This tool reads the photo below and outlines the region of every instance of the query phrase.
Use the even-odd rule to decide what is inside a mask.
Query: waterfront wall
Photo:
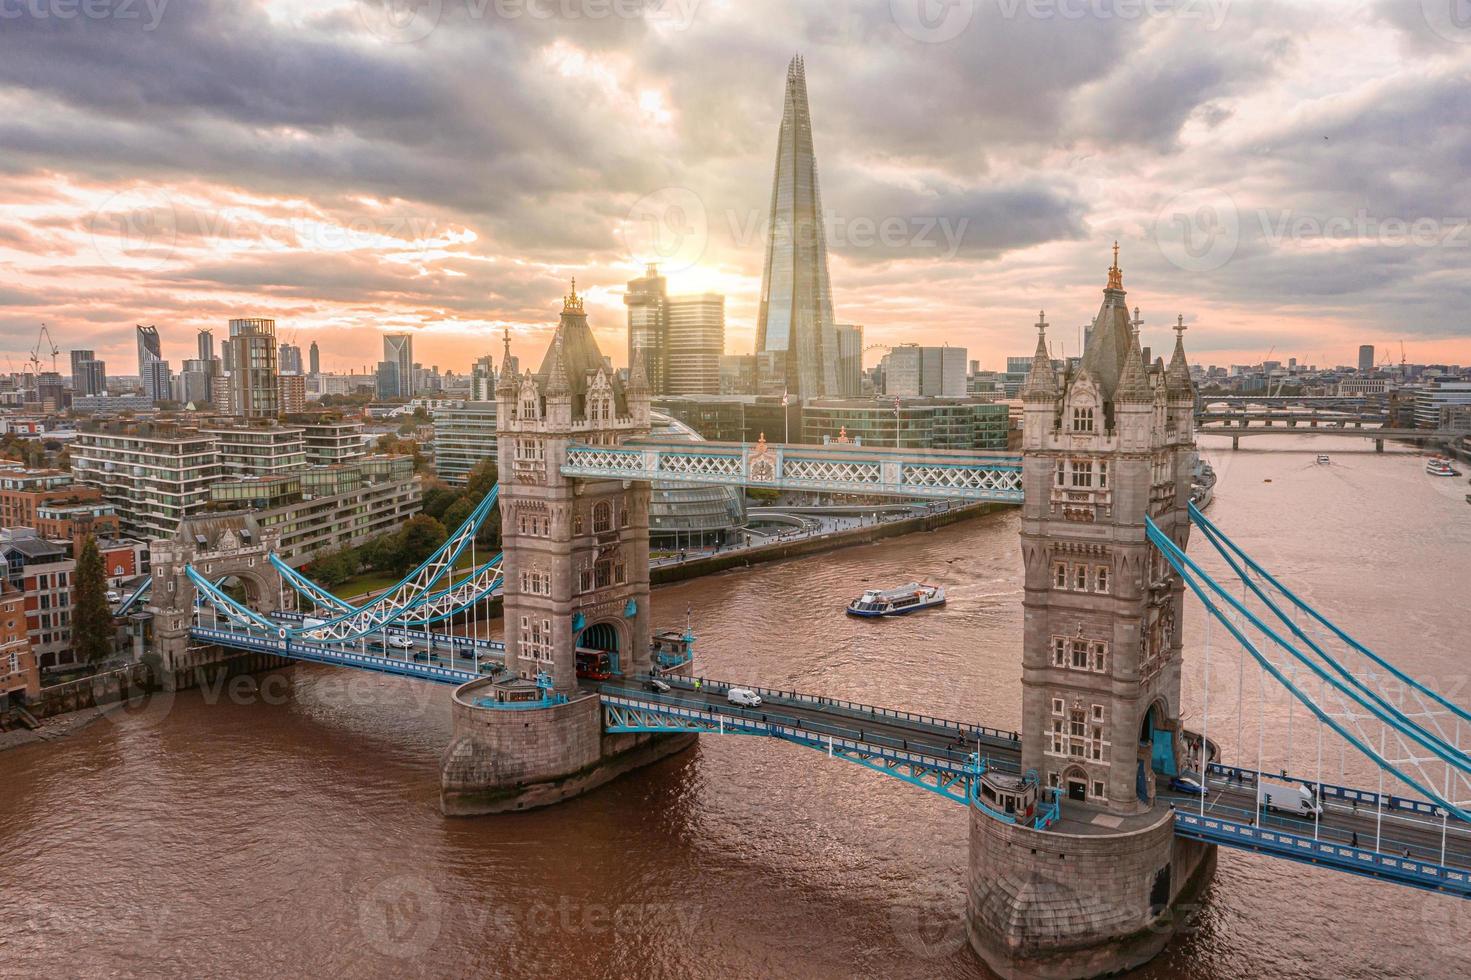
[[[38,719],[119,703],[161,689],[186,690],[244,674],[261,672],[291,665],[294,661],[266,654],[226,651],[211,647],[201,651],[190,666],[168,671],[148,661],[131,664],[118,669],[41,689],[39,697],[26,707]]]

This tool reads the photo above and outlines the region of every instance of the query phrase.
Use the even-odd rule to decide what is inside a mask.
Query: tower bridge
[[[1087,976],[1135,967],[1162,949],[1178,920],[1170,911],[1209,881],[1220,845],[1471,898],[1471,758],[1458,743],[1469,714],[1380,659],[1286,589],[1188,504],[1196,427],[1182,320],[1170,362],[1145,363],[1116,256],[1079,369],[1058,376],[1047,348],[1045,315],[1025,387],[1021,456],[824,447],[670,443],[649,438],[649,391],[637,353],[626,385],[605,367],[574,285],[539,370],[503,376],[497,388],[500,486],[438,552],[377,600],[352,607],[272,559],[275,541],[247,541],[222,522],[189,522],[157,552],[148,603],[164,662],[181,666],[219,646],[451,684],[452,741],[441,760],[442,808],[450,815],[498,813],[557,803],[711,736],[765,737],[809,749],[808,759],[848,762],[966,807],[969,816],[968,935],[975,950],[1002,976]],[[688,632],[649,639],[648,486],[655,479],[906,496],[941,496],[1019,502],[1024,571],[1021,732],[780,689],[702,677]],[[1198,732],[1181,724],[1184,595],[1187,587],[1256,667],[1303,706],[1320,739],[1330,730],[1407,790],[1403,795],[1331,784],[1318,773],[1262,773],[1262,762],[1220,758],[1207,699]],[[503,595],[504,642],[455,635],[435,625],[496,591]],[[455,564],[494,504],[502,515],[503,554],[478,562],[457,584]],[[1195,528],[1241,580],[1220,583],[1185,552]],[[1282,785],[1316,804],[1310,817],[1262,807]],[[734,683],[759,692],[761,705],[730,704]],[[313,616],[290,610],[296,593],[313,605]],[[1385,676],[1403,686],[1397,699],[1384,693]],[[221,583],[234,579],[246,601],[233,599]],[[1201,654],[1210,671],[1210,631]]]

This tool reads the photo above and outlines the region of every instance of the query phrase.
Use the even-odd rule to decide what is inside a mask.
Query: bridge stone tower
[[[611,669],[626,674],[647,673],[650,667],[648,605],[648,526],[649,484],[607,480],[590,481],[565,477],[560,472],[569,443],[612,444],[649,432],[650,394],[639,359],[625,387],[600,353],[573,282],[555,334],[538,372],[519,377],[506,370],[497,387],[497,430],[505,578],[504,603],[508,667],[523,679],[550,673],[555,691],[566,695],[577,687],[575,651],[579,646],[606,652]]]
[[[1183,547],[1190,529],[1187,510],[1194,462],[1193,391],[1183,346],[1183,316],[1170,365],[1146,364],[1138,341],[1139,316],[1129,316],[1115,244],[1114,260],[1081,366],[1059,379],[1046,347],[1044,317],[1039,318],[1037,351],[1024,389],[1022,552],[1025,566],[1022,769],[1061,801],[1061,820],[1045,831],[997,818],[973,807],[969,922],[972,945],[1003,976],[1088,977],[1130,968],[1158,953],[1172,932],[1171,907],[1186,890],[1208,877],[1214,850],[1173,838],[1171,812],[1155,805],[1156,775],[1177,773],[1183,756],[1180,720],[1183,584],[1146,538],[1146,515]]]
[[[155,541],[150,545],[151,590],[145,609],[151,616],[152,641],[150,647],[166,679],[220,659],[217,650],[192,646],[188,632],[193,622],[194,587],[184,571],[189,565],[209,580],[235,579],[243,589],[247,606],[260,613],[270,613],[282,608],[283,593],[281,576],[267,559],[279,544],[279,532],[259,526],[252,515],[239,513],[214,516],[203,515],[184,519],[172,537]]]
[[[503,554],[506,662],[513,679],[481,679],[457,688],[452,705],[454,738],[441,764],[441,808],[449,815],[489,814],[547,805],[581,794],[621,774],[693,745],[694,735],[608,734],[603,731],[600,696],[578,688],[577,651],[604,662],[601,669],[630,676],[650,672],[648,533],[649,486],[645,483],[567,478],[561,472],[569,444],[613,445],[649,432],[650,396],[641,356],[637,356],[625,386],[599,351],[574,283],[539,371],[521,376],[508,369],[497,384],[497,426]],[[549,677],[550,692],[532,682]]]

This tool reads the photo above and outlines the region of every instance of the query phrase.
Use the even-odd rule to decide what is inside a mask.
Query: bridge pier
[[[1384,453],[1384,440],[1381,438],[1376,438],[1374,441],[1375,453]]]
[[[972,805],[966,922],[970,943],[990,969],[1002,977],[1047,980],[1103,976],[1135,968],[1157,955],[1189,920],[1191,907],[1212,877],[1216,862],[1216,847],[1173,836],[1174,813],[1157,808],[1147,826],[1127,832],[1069,833],[1002,822]]]
[[[563,703],[526,707],[507,704],[492,707],[478,702],[491,695],[491,679],[472,681],[455,690],[452,703],[453,739],[441,758],[441,809],[448,816],[468,816],[520,811],[555,804],[592,790],[623,774],[647,765],[694,745],[697,735],[609,734],[603,732],[601,700],[596,694],[577,694]]]
[[[1232,450],[1239,450],[1239,436],[1232,435]]]

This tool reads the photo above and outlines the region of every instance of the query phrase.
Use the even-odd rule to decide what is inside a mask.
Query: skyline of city
[[[132,361],[133,323],[155,323],[165,336],[164,359],[181,364],[194,331],[243,316],[275,319],[285,335],[316,338],[327,370],[372,369],[382,333],[414,333],[423,364],[460,365],[497,348],[504,327],[522,357],[545,345],[566,280],[578,276],[599,343],[622,352],[623,284],[657,261],[675,294],[717,292],[727,297],[727,353],[755,350],[774,124],[781,118],[780,66],[798,49],[809,63],[816,140],[824,145],[826,232],[836,313],[875,343],[955,343],[994,363],[1013,352],[1038,306],[1048,305],[1062,352],[1075,353],[1105,259],[1097,243],[1116,238],[1140,280],[1145,346],[1165,347],[1176,313],[1186,312],[1202,361],[1258,361],[1274,348],[1326,363],[1332,350],[1406,342],[1418,362],[1471,362],[1461,279],[1471,202],[1434,173],[1465,144],[1453,91],[1471,53],[1385,3],[1343,19],[1315,18],[1288,4],[1233,18],[1229,35],[1179,16],[1073,22],[1059,35],[978,11],[955,43],[924,43],[878,11],[850,10],[860,24],[815,11],[700,9],[678,37],[553,21],[536,34],[470,39],[463,53],[447,49],[449,31],[419,39],[404,78],[413,111],[375,101],[353,106],[325,83],[289,100],[301,124],[273,102],[271,72],[241,72],[237,82],[264,128],[182,80],[174,94],[193,127],[218,127],[218,152],[183,151],[160,172],[153,140],[129,140],[105,166],[38,121],[30,139],[8,147],[10,212],[0,252],[12,274],[0,303],[0,346],[19,361],[43,319],[68,343],[116,365]],[[98,44],[95,77],[64,78],[18,49],[11,84],[52,106],[48,119],[78,126],[112,113],[149,133],[159,124],[147,111],[114,105],[104,87],[122,67],[125,24],[98,21],[78,44]],[[207,58],[223,33],[277,43],[287,62],[306,59],[308,44],[248,7],[230,14],[181,11],[158,24],[160,38]],[[546,78],[536,112],[522,96],[500,108],[446,97],[448,79],[494,42],[506,90],[526,73]],[[405,116],[464,130],[467,148],[409,158]],[[389,54],[347,45],[308,17],[309,39],[379,69]],[[608,154],[607,178],[590,183],[563,159],[579,144]],[[284,131],[323,166],[283,184]],[[525,190],[487,202],[482,181],[505,187],[521,158],[541,168]],[[259,165],[244,171],[228,161],[247,134],[266,134]],[[379,176],[349,177],[357,153],[371,146]],[[1143,75],[1117,54],[1128,50],[1161,67]],[[22,22],[16,31],[71,31],[55,20]],[[739,55],[720,46],[735,25],[747,40]],[[1395,162],[1406,143],[1428,147],[1424,160]],[[951,123],[937,130],[917,124],[943,106]],[[861,42],[871,54],[860,67],[850,57]],[[1247,179],[1242,159],[1267,161]],[[1055,60],[1068,72],[1038,73]],[[1395,94],[1394,113],[1375,106]]]

